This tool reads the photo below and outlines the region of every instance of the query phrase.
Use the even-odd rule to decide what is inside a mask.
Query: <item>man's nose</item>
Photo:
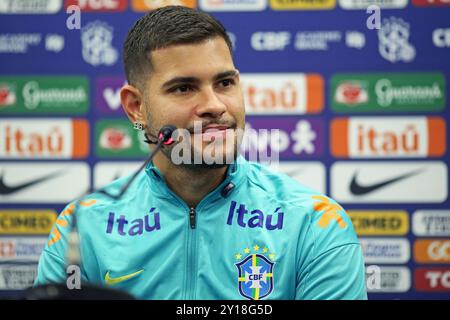
[[[226,105],[220,98],[217,92],[212,88],[206,88],[201,92],[196,110],[197,115],[200,117],[212,117],[216,118],[221,116],[227,109]]]

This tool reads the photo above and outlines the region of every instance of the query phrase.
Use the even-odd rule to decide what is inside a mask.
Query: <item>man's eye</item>
[[[225,80],[221,80],[220,83],[223,87],[228,87],[236,83],[235,82],[233,79],[223,79]]]
[[[170,90],[171,92],[180,93],[184,93],[189,92],[191,88],[189,87],[191,86],[185,85],[181,85],[183,86],[178,86],[173,88]]]

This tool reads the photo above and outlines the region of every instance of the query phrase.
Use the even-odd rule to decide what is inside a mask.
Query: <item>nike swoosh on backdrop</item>
[[[357,182],[357,178],[358,172],[355,173],[352,179],[350,186],[350,192],[355,195],[364,195],[372,192],[388,185],[410,177],[415,175],[422,171],[422,169],[419,169],[391,179],[374,184],[370,185],[363,186],[361,185]]]
[[[116,172],[111,181],[114,181],[120,178],[121,178],[122,175],[121,172]]]
[[[298,175],[302,173],[304,171],[301,169],[293,169],[289,170],[285,172],[284,173],[289,176],[293,178]]]
[[[39,178],[25,183],[19,184],[21,185],[11,186],[7,185],[4,181],[4,171],[2,171],[0,178],[0,195],[9,195],[17,192],[24,189],[40,183],[50,179],[60,174],[60,170],[58,170],[58,171]]]
[[[113,285],[124,281],[134,277],[140,274],[145,270],[143,269],[140,270],[135,272],[124,276],[113,278],[110,275],[110,271],[107,271],[106,275],[105,276],[105,280],[106,284],[111,285]]]

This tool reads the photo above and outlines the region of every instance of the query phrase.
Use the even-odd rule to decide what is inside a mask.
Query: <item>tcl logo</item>
[[[435,46],[441,48],[450,47],[450,28],[448,29],[436,29],[433,31],[432,38],[433,42]]]
[[[118,11],[124,11],[127,7],[127,0],[65,0],[65,8],[70,7],[68,6],[74,5],[78,6],[83,11],[101,11],[105,12]]]
[[[420,263],[450,263],[450,240],[421,240],[416,241],[414,245],[414,253],[416,261]]]
[[[428,269],[420,268],[415,270],[415,283],[417,291],[423,291],[450,292],[450,269],[438,268]]]

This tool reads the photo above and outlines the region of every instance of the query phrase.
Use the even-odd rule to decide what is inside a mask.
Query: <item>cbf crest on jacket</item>
[[[126,291],[140,299],[245,299],[249,300],[272,299],[366,299],[364,262],[361,248],[350,219],[340,205],[331,199],[305,187],[289,177],[239,157],[237,161],[228,168],[225,180],[193,209],[168,188],[159,170],[150,163],[120,200],[114,200],[96,192],[81,201],[77,211],[77,225],[80,236],[81,272],[84,281]],[[65,259],[75,204],[71,203],[65,208],[56,221],[40,260],[35,285],[53,282],[67,282]],[[106,189],[116,195],[130,177],[125,177],[111,183]]]

